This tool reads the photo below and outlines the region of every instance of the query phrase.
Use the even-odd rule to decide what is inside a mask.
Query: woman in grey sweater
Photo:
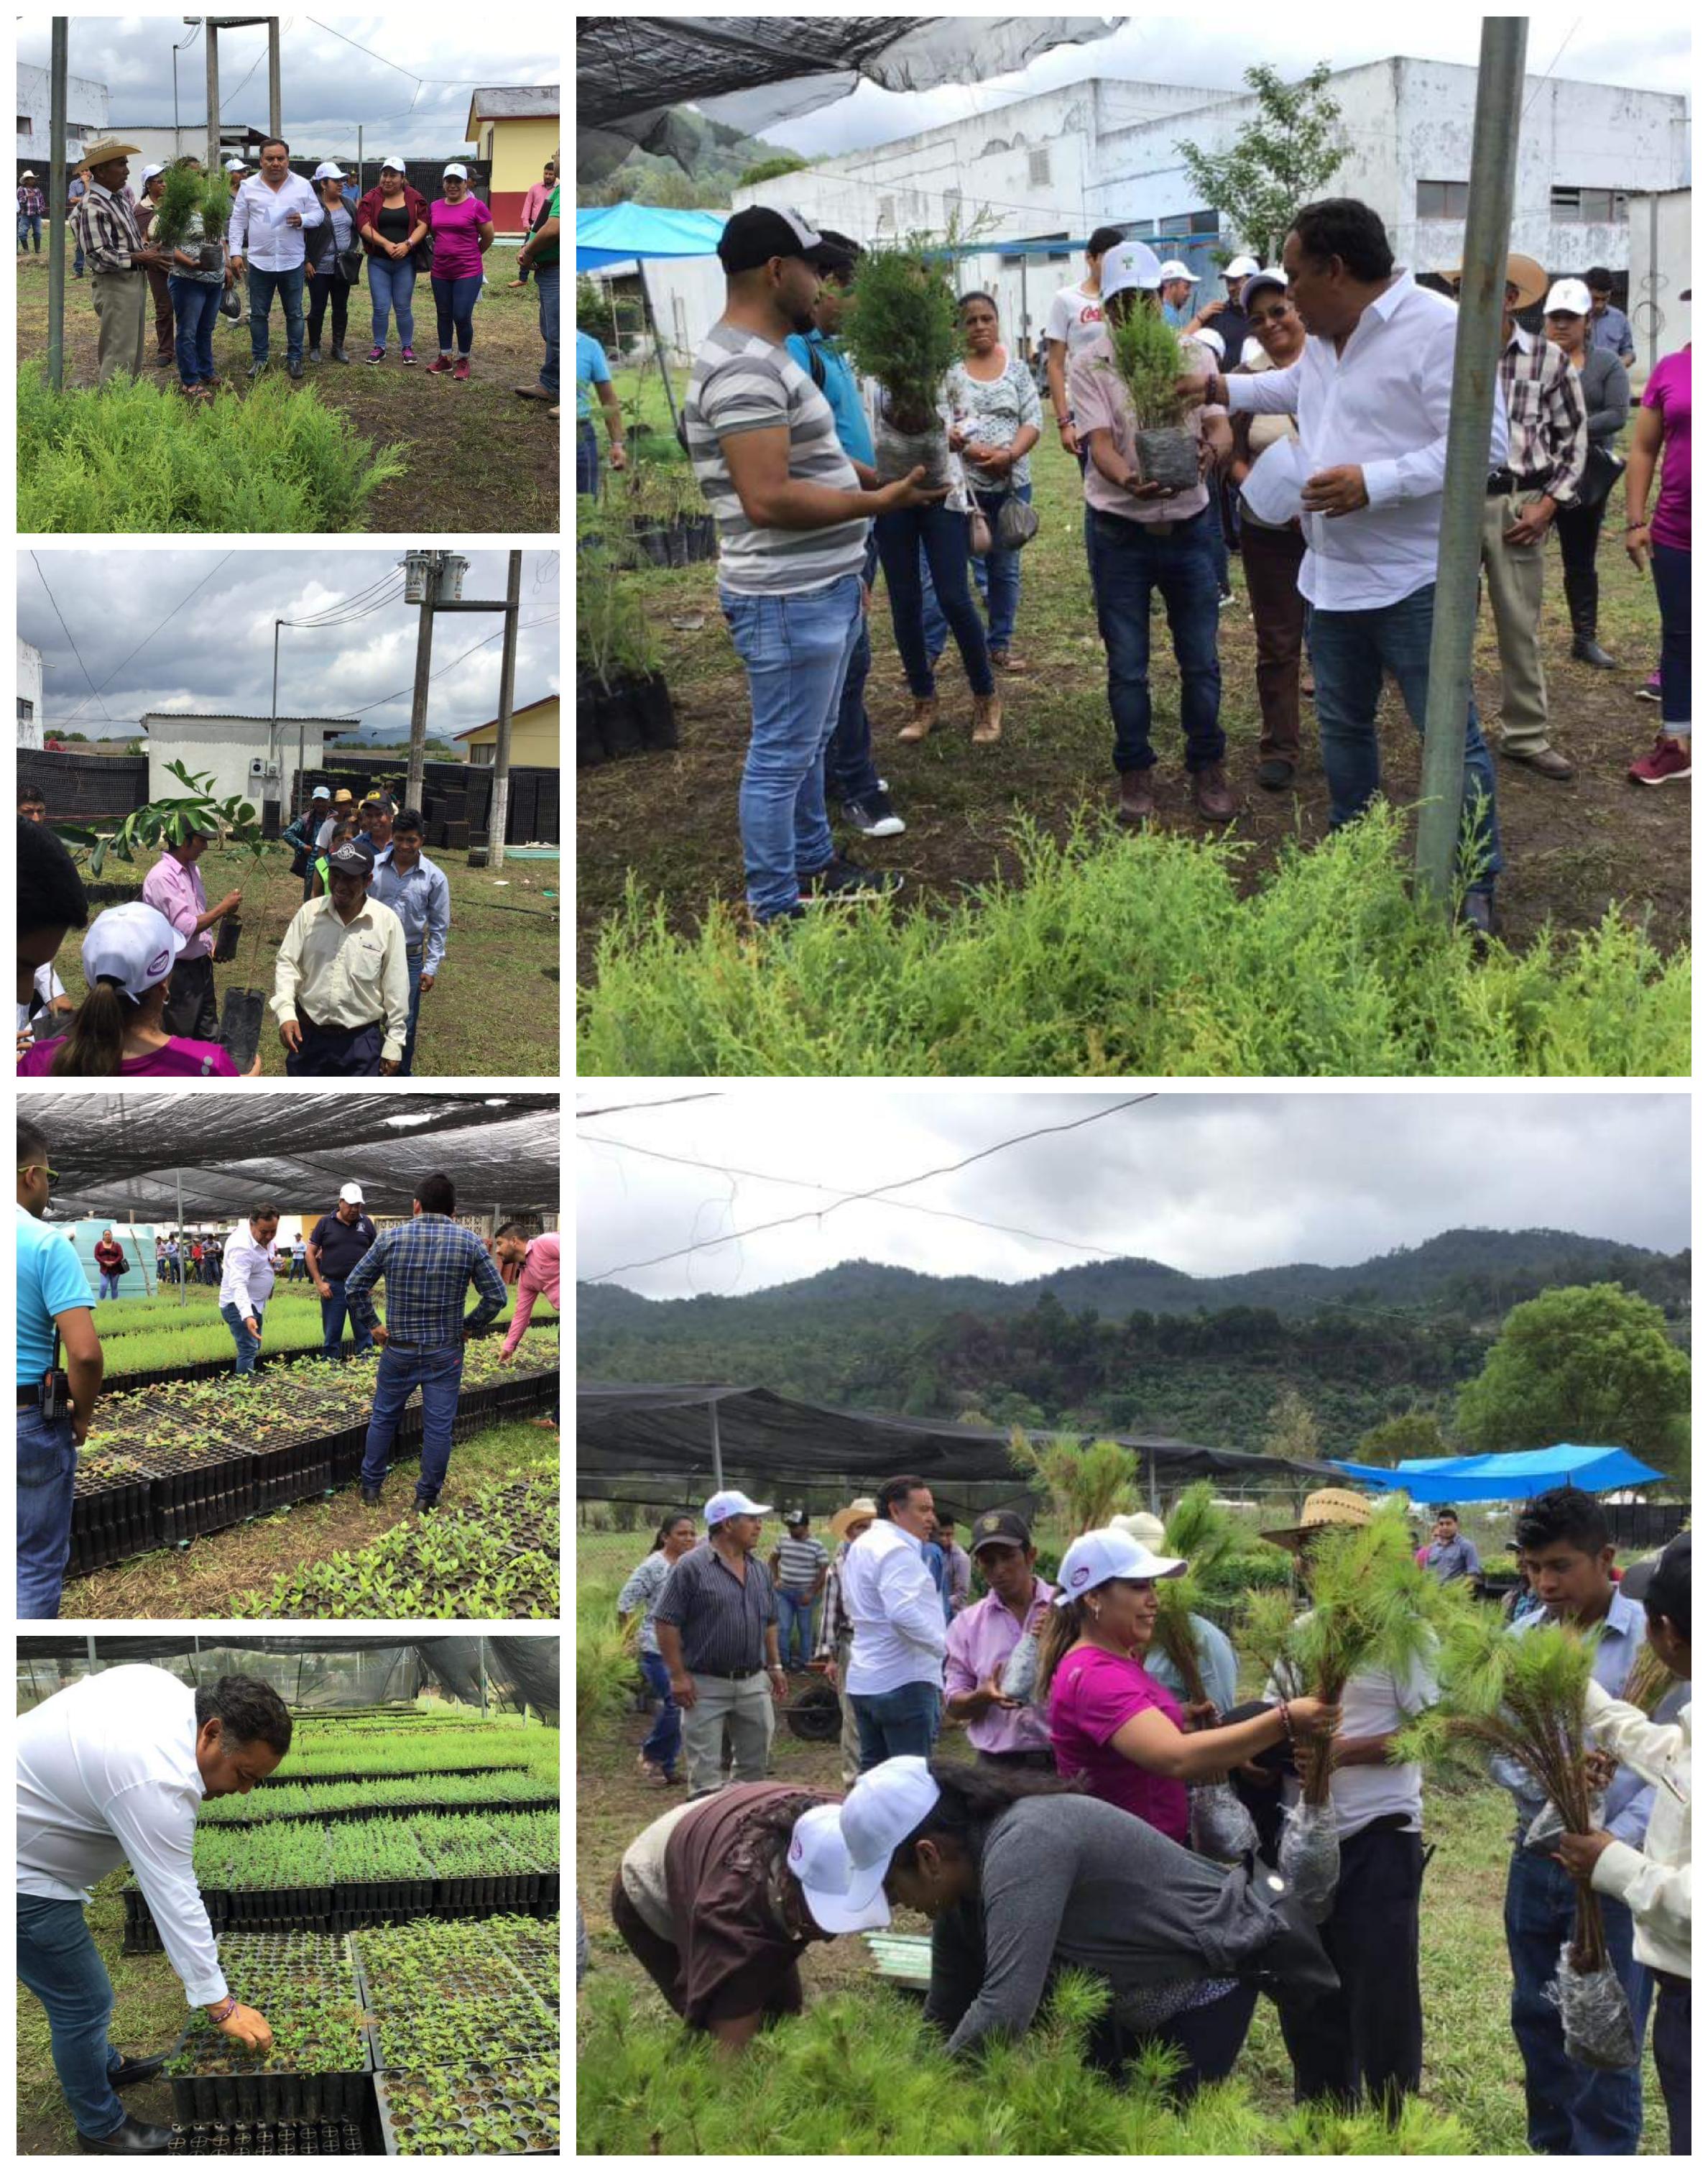
[[[1573,632],[1572,657],[1599,669],[1616,669],[1615,660],[1598,642],[1598,583],[1595,560],[1609,492],[1623,463],[1613,451],[1614,440],[1630,417],[1630,395],[1629,375],[1614,352],[1588,346],[1589,292],[1582,281],[1568,278],[1555,282],[1544,304],[1547,335],[1580,374],[1587,413],[1591,456],[1577,502],[1560,508],[1554,524],[1560,537],[1565,588]]]

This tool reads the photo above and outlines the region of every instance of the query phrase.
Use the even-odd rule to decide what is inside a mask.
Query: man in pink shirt
[[[212,966],[212,945],[205,931],[240,906],[242,892],[234,890],[210,910],[196,864],[212,833],[188,830],[181,843],[165,847],[162,858],[143,879],[142,900],[164,916],[187,940],[172,972],[163,1016],[164,1029],[169,1035],[207,1042],[217,1041],[219,1023]]]
[[[518,1223],[503,1224],[495,1239],[494,1253],[503,1265],[520,1267],[515,1312],[501,1352],[501,1363],[509,1363],[529,1324],[536,1298],[543,1293],[556,1311],[559,1305],[560,1241],[556,1234],[529,1237]]]
[[[972,1556],[989,1588],[987,1594],[954,1616],[948,1626],[944,1674],[945,1718],[967,1721],[969,1736],[980,1763],[1055,1770],[1046,1715],[1039,1707],[1004,1696],[1000,1684],[1009,1659],[1033,1616],[1047,1610],[1054,1589],[1035,1573],[1036,1550],[1025,1519],[1012,1512],[994,1511],[975,1518],[971,1535]]]

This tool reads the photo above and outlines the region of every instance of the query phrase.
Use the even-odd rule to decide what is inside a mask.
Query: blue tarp
[[[577,272],[599,270],[616,263],[648,259],[706,256],[715,255],[726,217],[717,212],[661,208],[627,202],[577,210]]]
[[[1404,1490],[1417,1503],[1527,1499],[1553,1487],[1570,1484],[1596,1493],[1662,1480],[1665,1475],[1644,1465],[1622,1447],[1560,1444],[1544,1449],[1504,1454],[1405,1460],[1389,1469],[1332,1459],[1338,1469],[1362,1482],[1391,1490]]]

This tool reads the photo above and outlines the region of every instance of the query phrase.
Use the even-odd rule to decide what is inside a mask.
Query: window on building
[[[1550,216],[1553,223],[1627,223],[1629,219],[1628,197],[1625,191],[1609,188],[1580,188],[1556,187],[1550,191]]]
[[[1416,216],[1421,218],[1458,219],[1468,216],[1469,182],[1420,180],[1416,185]]]
[[[17,698],[17,721],[21,723],[32,722],[35,713],[34,702],[22,696]]]
[[[492,743],[483,744],[475,743],[470,745],[469,751],[469,761],[472,766],[494,766],[496,759],[496,745]]]
[[[1150,238],[1154,236],[1157,229],[1157,223],[1153,218],[1125,223],[1125,230],[1130,238]]]
[[[33,134],[33,123],[30,116],[20,114],[17,118],[16,128],[19,134],[28,136]]]
[[[1217,235],[1220,228],[1220,215],[1216,210],[1198,210],[1189,214],[1185,222],[1185,230],[1191,235]]]
[[[880,196],[878,207],[877,227],[878,231],[883,232],[894,229],[895,219],[895,201],[893,196]]]
[[[1050,185],[1051,180],[1050,159],[1048,147],[1031,150],[1029,153],[1029,185]]]

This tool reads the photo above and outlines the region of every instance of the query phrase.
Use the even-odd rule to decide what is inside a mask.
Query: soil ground
[[[881,582],[870,621],[875,664],[867,696],[877,760],[907,828],[904,836],[874,841],[839,825],[838,845],[862,863],[903,872],[903,901],[937,905],[994,877],[1018,878],[1007,823],[1019,811],[1063,835],[1080,804],[1113,790],[1104,656],[1095,623],[1082,542],[1080,477],[1051,438],[1032,458],[1040,534],[1025,551],[1016,648],[1030,669],[1004,682],[1004,737],[995,748],[970,745],[971,698],[952,643],[939,670],[942,719],[931,739],[914,746],[896,741],[910,710]],[[1557,542],[1549,541],[1542,645],[1555,743],[1576,766],[1573,781],[1555,784],[1508,761],[1495,762],[1507,869],[1499,886],[1503,933],[1517,947],[1546,925],[1587,929],[1615,902],[1669,951],[1689,934],[1689,785],[1643,790],[1626,782],[1626,765],[1653,740],[1659,710],[1635,697],[1658,656],[1658,616],[1651,580],[1633,568],[1619,544],[1622,499],[1610,507],[1600,549],[1600,639],[1621,668],[1604,672],[1571,660]],[[632,875],[642,895],[661,897],[679,931],[696,927],[712,896],[737,902],[742,895],[736,798],[749,729],[745,683],[717,608],[713,567],[625,574],[642,583],[680,721],[681,747],[585,769],[577,774],[577,972],[590,981],[594,941]],[[1254,846],[1241,879],[1255,885],[1286,838],[1319,839],[1327,829],[1327,799],[1309,702],[1303,705],[1304,757],[1294,791],[1272,795],[1258,788],[1254,638],[1238,556],[1231,562],[1235,600],[1222,615],[1220,648],[1229,781],[1241,804],[1233,834]],[[1195,835],[1180,755],[1178,675],[1160,610],[1152,620],[1159,822]],[[1387,792],[1401,806],[1419,795],[1421,745],[1390,680],[1378,718]],[[1492,622],[1484,611],[1474,658],[1476,698],[1490,742],[1499,739],[1500,669]],[[646,413],[663,406],[657,377],[649,379]]]
[[[515,397],[514,386],[537,382],[544,354],[534,284],[513,292],[514,249],[495,245],[487,284],[475,313],[471,378],[464,384],[425,374],[438,347],[429,280],[418,277],[414,295],[417,363],[407,368],[400,363],[395,325],[385,363],[369,368],[361,360],[371,346],[372,312],[366,278],[351,296],[346,366],[305,364],[305,377],[328,405],[348,412],[368,440],[402,446],[407,472],[380,486],[371,502],[368,527],[385,532],[556,534],[559,525],[559,425],[550,419],[545,402]],[[18,357],[19,369],[40,366],[47,349],[48,258],[45,253],[18,257]],[[65,319],[65,383],[87,386],[96,380],[96,325],[88,280],[75,280],[67,243]],[[215,368],[234,396],[241,396],[251,353],[247,326],[221,318],[214,333]],[[175,387],[177,371],[154,366],[152,305],[148,322],[144,374]],[[281,374],[285,357],[282,309],[274,309],[269,350]],[[330,317],[323,343],[330,349]]]

